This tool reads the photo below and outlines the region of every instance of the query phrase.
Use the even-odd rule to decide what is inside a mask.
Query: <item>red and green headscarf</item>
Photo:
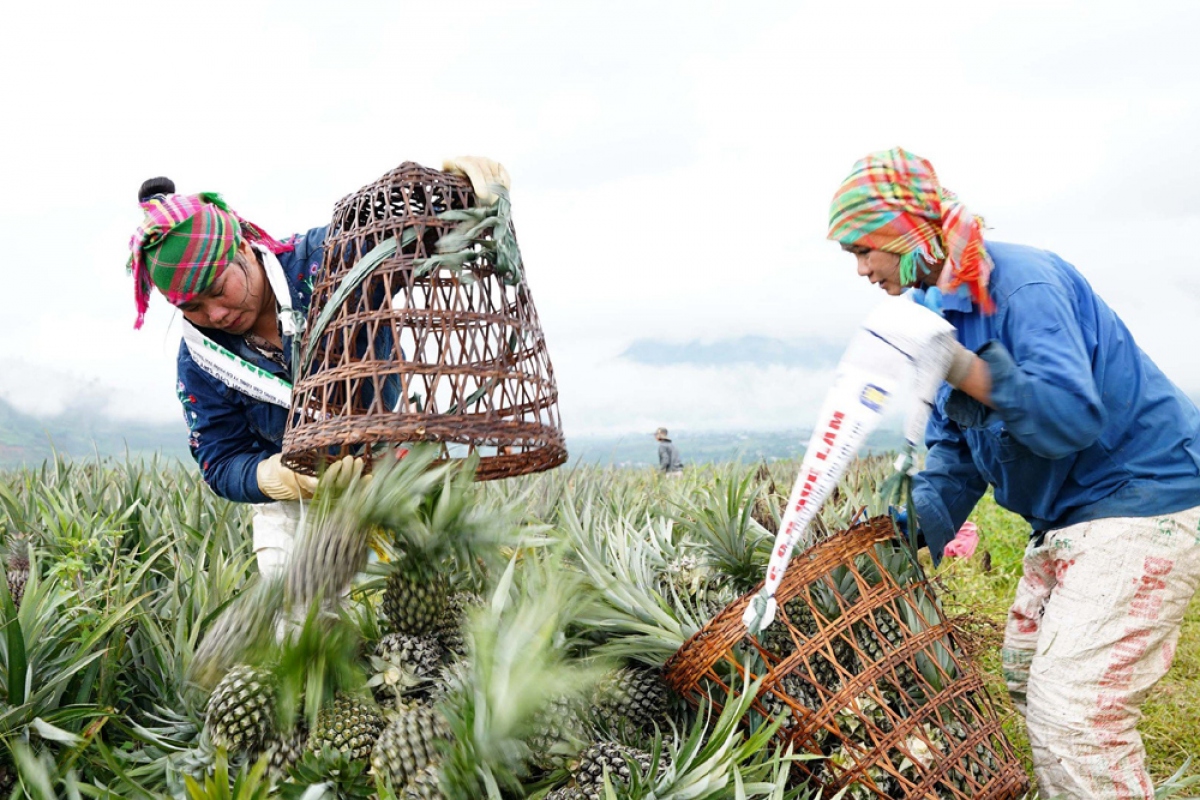
[[[135,328],[142,327],[153,285],[158,288],[173,306],[188,303],[207,289],[233,260],[243,240],[259,243],[276,254],[292,248],[278,242],[257,226],[241,218],[215,193],[202,193],[197,195],[157,195],[140,204],[146,217],[130,240],[131,255],[127,265],[135,280],[135,297],[138,313]]]
[[[944,292],[952,292],[962,285],[967,286],[975,303],[989,314],[994,308],[987,289],[992,262],[985,249],[982,232],[982,219],[971,214],[952,192],[942,187],[930,162],[899,147],[888,151],[873,153],[860,160],[834,196],[831,207],[828,238],[847,245],[856,245],[900,255],[901,281],[907,284],[915,280],[918,255],[930,264],[945,259],[945,266],[938,279],[938,287]]]

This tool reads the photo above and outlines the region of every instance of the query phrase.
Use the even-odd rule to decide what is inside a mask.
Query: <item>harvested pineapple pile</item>
[[[690,637],[761,578],[778,512],[769,476],[703,475],[661,485],[653,473],[561,472],[492,484],[473,484],[469,473],[429,465],[429,455],[417,452],[389,471],[314,502],[284,581],[257,583],[242,511],[202,490],[187,472],[85,469],[59,464],[11,490],[0,483],[11,553],[6,570],[11,606],[1,603],[6,623],[0,733],[13,747],[0,760],[0,798],[36,785],[50,788],[40,796],[70,797],[82,785],[85,796],[224,798],[675,798],[816,797],[774,738],[778,726],[796,724],[784,706],[755,705],[755,686],[736,685],[717,710],[684,702],[663,681],[663,666]],[[863,461],[825,507],[823,525],[843,529],[888,470],[888,460]],[[850,667],[835,652],[788,677],[794,699],[835,691]],[[855,634],[860,648],[886,647],[893,622],[884,611]],[[801,629],[830,597],[782,609]],[[790,640],[773,628],[761,643],[786,652]]]
[[[763,793],[784,778],[789,764],[766,744],[771,726],[749,737],[736,726],[753,697],[731,704],[722,717],[692,710],[664,682],[660,666],[705,614],[720,610],[715,594],[701,617],[664,607],[661,632],[633,622],[619,606],[653,608],[700,564],[670,544],[670,518],[663,518],[662,558],[652,562],[620,545],[610,554],[602,542],[619,542],[563,505],[545,523],[521,522],[510,499],[479,503],[488,490],[472,484],[469,472],[427,467],[433,452],[418,453],[367,482],[354,483],[342,497],[317,498],[282,582],[256,588],[214,622],[197,653],[190,673],[200,685],[211,685],[198,742],[176,759],[187,786],[199,786],[223,758],[236,767],[261,766],[263,783],[293,789],[332,782],[343,797],[485,797],[494,786],[504,796],[539,795],[551,800],[598,800],[603,797],[718,796],[737,779]]]

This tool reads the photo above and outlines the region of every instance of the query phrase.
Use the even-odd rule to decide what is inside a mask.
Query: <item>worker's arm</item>
[[[926,442],[928,449],[925,468],[914,477],[913,500],[916,521],[914,528],[918,525],[935,563],[940,560],[945,545],[954,539],[957,532],[987,489],[987,483],[976,467],[960,428],[935,408],[927,428]]]
[[[243,407],[235,398],[240,396],[198,367],[181,346],[177,388],[189,430],[189,449],[200,468],[203,479],[218,496],[237,502],[263,503],[271,500],[259,486],[257,471],[259,464],[277,451],[251,429]]]
[[[955,388],[982,403],[989,408],[994,408],[991,395],[992,391],[991,373],[987,361],[972,353],[964,372],[964,376],[959,380]]]
[[[1049,283],[1036,283],[1021,287],[998,313],[998,322],[1004,341],[1011,343],[1011,351],[1000,341],[991,341],[980,349],[967,377],[958,385],[960,392],[988,405],[1003,422],[1011,435],[1033,453],[1047,459],[1061,458],[1089,447],[1098,437],[1107,418],[1092,371],[1092,357],[1086,348],[1076,315],[1063,290]],[[947,410],[965,405],[961,396],[951,398]]]

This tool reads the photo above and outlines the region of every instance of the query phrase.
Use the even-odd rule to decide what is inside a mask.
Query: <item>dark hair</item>
[[[160,176],[147,179],[141,185],[138,192],[138,202],[142,204],[156,195],[172,194],[176,192],[176,188],[174,182],[166,177]]]

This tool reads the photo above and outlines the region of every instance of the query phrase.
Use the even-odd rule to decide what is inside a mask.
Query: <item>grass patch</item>
[[[1002,677],[998,641],[986,629],[1003,625],[1022,570],[1023,554],[1031,529],[1020,517],[998,507],[989,492],[971,516],[981,532],[979,550],[970,560],[946,559],[936,576],[949,615],[968,613],[990,622],[982,633],[984,644],[977,656],[988,687],[996,701],[1007,733],[1028,767],[1032,763],[1023,720],[1010,703]],[[1200,593],[1192,601],[1184,622],[1174,663],[1167,675],[1155,686],[1143,708],[1144,717],[1139,729],[1146,744],[1149,771],[1157,783],[1172,776],[1184,761],[1200,754]],[[985,569],[985,552],[990,554],[990,571]]]

